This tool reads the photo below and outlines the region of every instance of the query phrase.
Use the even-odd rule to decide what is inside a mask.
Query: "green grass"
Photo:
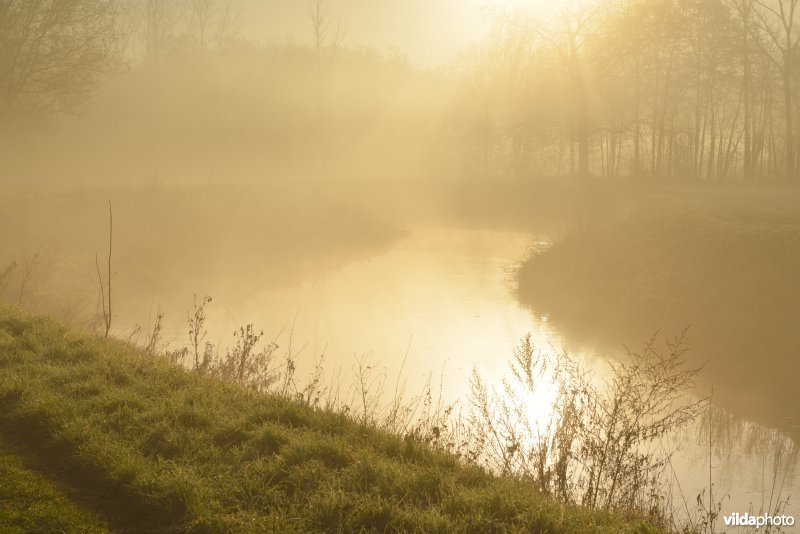
[[[539,494],[524,482],[498,477],[417,442],[361,426],[346,417],[279,398],[256,394],[184,371],[147,356],[125,344],[76,333],[49,319],[27,317],[18,311],[0,305],[0,439],[26,456],[3,455],[4,480],[21,489],[5,494],[0,528],[48,531],[102,531],[104,522],[95,519],[97,513],[117,532],[393,532],[650,532],[654,529],[641,522],[562,505]],[[26,470],[24,461],[37,466],[39,474]],[[79,505],[65,496],[81,496]]]
[[[94,513],[72,500],[77,495],[69,495],[61,485],[31,468],[28,461],[6,445],[0,443],[0,532],[11,533],[47,532],[52,533],[101,533],[108,532],[108,525]]]

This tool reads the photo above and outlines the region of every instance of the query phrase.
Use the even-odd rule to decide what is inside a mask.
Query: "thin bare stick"
[[[109,238],[107,264],[107,282],[104,284],[103,278],[100,270],[98,257],[96,253],[95,264],[100,288],[104,324],[105,330],[104,338],[108,338],[112,319],[111,273],[112,265],[113,220],[113,215],[111,201],[109,201]]]
[[[107,278],[108,294],[108,316],[106,322],[106,328],[105,337],[107,338],[111,326],[112,314],[112,286],[111,282],[112,254],[113,228],[113,215],[111,202],[110,199],[108,203],[109,207],[109,242],[107,266],[108,268]]]

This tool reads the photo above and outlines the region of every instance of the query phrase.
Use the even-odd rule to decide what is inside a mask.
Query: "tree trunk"
[[[748,16],[743,14],[743,73],[744,119],[744,180],[752,180],[754,172],[753,165],[752,136],[752,125],[751,114],[752,106],[751,102],[752,98],[751,93],[751,67],[749,55],[748,28]]]
[[[582,110],[579,119],[577,131],[579,148],[578,161],[578,174],[581,179],[585,179],[590,176],[589,165],[589,135],[585,110]]]
[[[785,115],[785,127],[786,175],[788,179],[793,180],[796,178],[796,167],[794,155],[793,125],[792,92],[792,71],[791,56],[787,51],[785,60],[784,73],[784,93]]]

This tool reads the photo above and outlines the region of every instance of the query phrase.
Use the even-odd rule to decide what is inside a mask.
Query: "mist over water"
[[[686,363],[700,369],[692,399],[710,398],[707,408],[686,432],[670,437],[676,452],[667,470],[671,491],[694,508],[694,498],[710,486],[727,513],[770,508],[792,496],[784,511],[795,514],[800,402],[795,389],[800,341],[800,200],[796,137],[798,71],[781,58],[779,12],[754,2],[678,2],[668,8],[656,2],[567,2],[564,9],[502,1],[488,9],[441,1],[435,8],[404,7],[405,39],[381,34],[379,23],[393,12],[314,0],[303,6],[246,2],[97,2],[73,0],[85,10],[87,39],[73,58],[53,54],[65,35],[19,2],[0,14],[0,299],[25,310],[53,316],[77,328],[102,334],[107,292],[113,287],[112,336],[141,345],[162,313],[160,349],[176,349],[189,344],[187,316],[195,299],[209,294],[207,338],[221,352],[235,343],[232,333],[250,322],[280,347],[297,351],[297,376],[309,376],[323,355],[329,383],[352,396],[353,367],[358,361],[374,364],[388,402],[400,383],[409,398],[428,388],[467,414],[472,372],[501,390],[514,349],[528,332],[539,352],[571,354],[601,387],[613,380],[613,366],[651,339],[673,338],[688,328]],[[411,27],[430,28],[432,15],[459,14],[440,51],[428,55]],[[542,397],[530,400],[529,417],[544,421],[553,413],[553,382]],[[25,28],[43,32],[43,58],[25,40]],[[108,280],[109,204],[113,213],[113,250]],[[279,35],[270,11],[291,24]],[[49,76],[33,67],[51,64]]]

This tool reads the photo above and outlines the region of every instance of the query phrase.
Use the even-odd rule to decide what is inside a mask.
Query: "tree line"
[[[469,111],[456,128],[466,158],[480,171],[525,176],[564,174],[611,177],[625,176],[706,180],[784,178],[797,179],[800,153],[795,129],[800,99],[795,87],[800,87],[798,0],[573,0],[544,8],[494,11],[495,28],[485,44],[465,63],[464,78],[470,85],[464,96]]]
[[[800,0],[569,0],[541,7],[508,8],[489,12],[494,28],[482,44],[458,62],[457,75],[448,79],[458,101],[441,110],[441,141],[453,162],[482,176],[503,175],[525,178],[556,175],[711,180],[800,179],[800,150],[796,128],[800,103],[796,87],[800,87],[800,29],[797,22]],[[229,0],[0,0],[0,121],[38,113],[70,110],[86,99],[101,77],[122,64],[156,62],[177,51],[203,54],[238,53],[242,12]],[[317,108],[326,105],[323,86],[345,33],[343,24],[334,24],[327,0],[309,2],[309,31],[316,60]]]

